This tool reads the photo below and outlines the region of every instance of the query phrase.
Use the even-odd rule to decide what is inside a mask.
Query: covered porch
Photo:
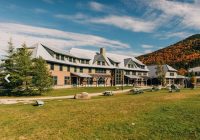
[[[125,75],[124,81],[127,86],[147,86],[147,83],[148,77],[144,76],[128,75]]]
[[[71,82],[72,86],[77,87],[87,87],[92,85],[92,76],[86,73],[71,73]]]
[[[180,86],[185,86],[187,83],[186,77],[181,75],[177,75],[176,79],[175,80],[175,84],[179,85]]]
[[[102,74],[104,73],[100,74],[90,74],[92,77],[93,85],[98,86],[96,87],[101,86],[111,86],[112,85],[111,82],[112,84],[111,79],[111,75],[107,74]]]

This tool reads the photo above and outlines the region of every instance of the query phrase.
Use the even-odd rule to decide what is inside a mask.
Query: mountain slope
[[[170,65],[177,69],[178,69],[182,68],[187,69],[190,67],[200,66],[200,34],[195,34],[181,41],[162,49],[156,51],[145,55],[142,55],[136,58],[138,59],[144,63],[148,65],[155,64],[162,62]]]

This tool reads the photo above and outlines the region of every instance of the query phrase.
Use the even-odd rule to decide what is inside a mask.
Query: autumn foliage
[[[186,69],[182,68],[181,67],[178,71],[178,74],[181,75],[186,75],[188,73]]]
[[[177,69],[179,69],[180,73],[184,74],[186,71],[186,69],[197,66],[200,66],[200,34],[196,34],[196,35],[191,36],[177,43],[162,49],[156,51],[148,54],[137,57],[140,60],[144,63],[148,65],[156,64],[160,62],[163,62],[172,66]]]

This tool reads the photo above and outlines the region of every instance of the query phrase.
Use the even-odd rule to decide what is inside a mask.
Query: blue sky
[[[72,47],[96,50],[101,47],[105,47],[108,51],[117,53],[137,56],[138,55],[151,52],[174,43],[190,35],[199,33],[200,29],[200,0],[108,0],[98,0],[94,1],[90,0],[12,0],[0,0],[0,48],[0,53],[6,49],[7,42],[11,37],[16,47],[25,42],[29,46],[39,42],[49,46],[67,50]]]

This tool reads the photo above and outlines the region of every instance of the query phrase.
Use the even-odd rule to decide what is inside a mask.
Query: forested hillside
[[[151,53],[137,57],[140,60],[144,63],[148,65],[152,64],[156,64],[160,62],[169,64],[170,65],[177,69],[187,69],[196,66],[200,66],[200,34],[195,34],[197,35],[193,35],[177,43]]]

